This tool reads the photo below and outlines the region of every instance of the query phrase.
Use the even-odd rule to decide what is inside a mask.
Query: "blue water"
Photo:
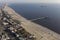
[[[42,19],[34,21],[33,22],[37,23],[46,27],[58,33],[60,33],[60,4],[45,4],[39,3],[41,4],[10,4],[9,6],[12,8],[21,15],[29,20],[32,19],[39,18],[40,17],[44,17],[48,16],[48,18],[44,19]],[[42,6],[44,7],[41,7]]]

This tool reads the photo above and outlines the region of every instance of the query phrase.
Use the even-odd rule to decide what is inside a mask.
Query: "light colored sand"
[[[8,12],[12,17],[14,19],[15,19],[19,20],[22,24],[23,28],[25,28],[27,32],[28,31],[30,33],[35,35],[37,39],[38,40],[60,40],[60,34],[58,34],[50,30],[49,29],[37,24],[30,21],[24,18],[20,15],[14,11],[14,10],[7,6],[4,8],[4,11]]]

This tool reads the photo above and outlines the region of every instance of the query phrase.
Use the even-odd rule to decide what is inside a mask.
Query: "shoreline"
[[[14,10],[7,6],[4,8],[4,12],[5,11],[10,14],[13,19],[17,19],[17,20],[21,21],[23,28],[24,28],[30,33],[35,35],[37,39],[38,40],[60,40],[60,35],[50,30],[49,29],[37,24],[25,19],[25,18],[20,15],[14,11]]]

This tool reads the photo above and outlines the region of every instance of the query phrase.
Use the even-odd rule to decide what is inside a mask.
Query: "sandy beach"
[[[30,33],[35,35],[37,40],[60,40],[60,34],[58,34],[52,31],[47,28],[45,28],[45,27],[32,22],[26,19],[17,13],[11,8],[7,6],[5,6],[4,11],[5,11],[9,14],[11,15],[12,19],[15,19],[21,22],[21,26],[24,28],[26,28],[24,29]]]

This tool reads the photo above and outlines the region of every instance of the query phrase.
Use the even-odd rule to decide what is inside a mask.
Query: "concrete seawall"
[[[50,30],[49,29],[37,24],[30,21],[26,19],[17,13],[11,8],[7,6],[4,7],[6,8],[2,9],[7,12],[7,13],[11,15],[12,19],[16,19],[21,22],[21,26],[27,30],[25,31],[29,31],[28,32],[35,35],[37,39],[38,40],[60,40],[60,34],[58,34]]]

